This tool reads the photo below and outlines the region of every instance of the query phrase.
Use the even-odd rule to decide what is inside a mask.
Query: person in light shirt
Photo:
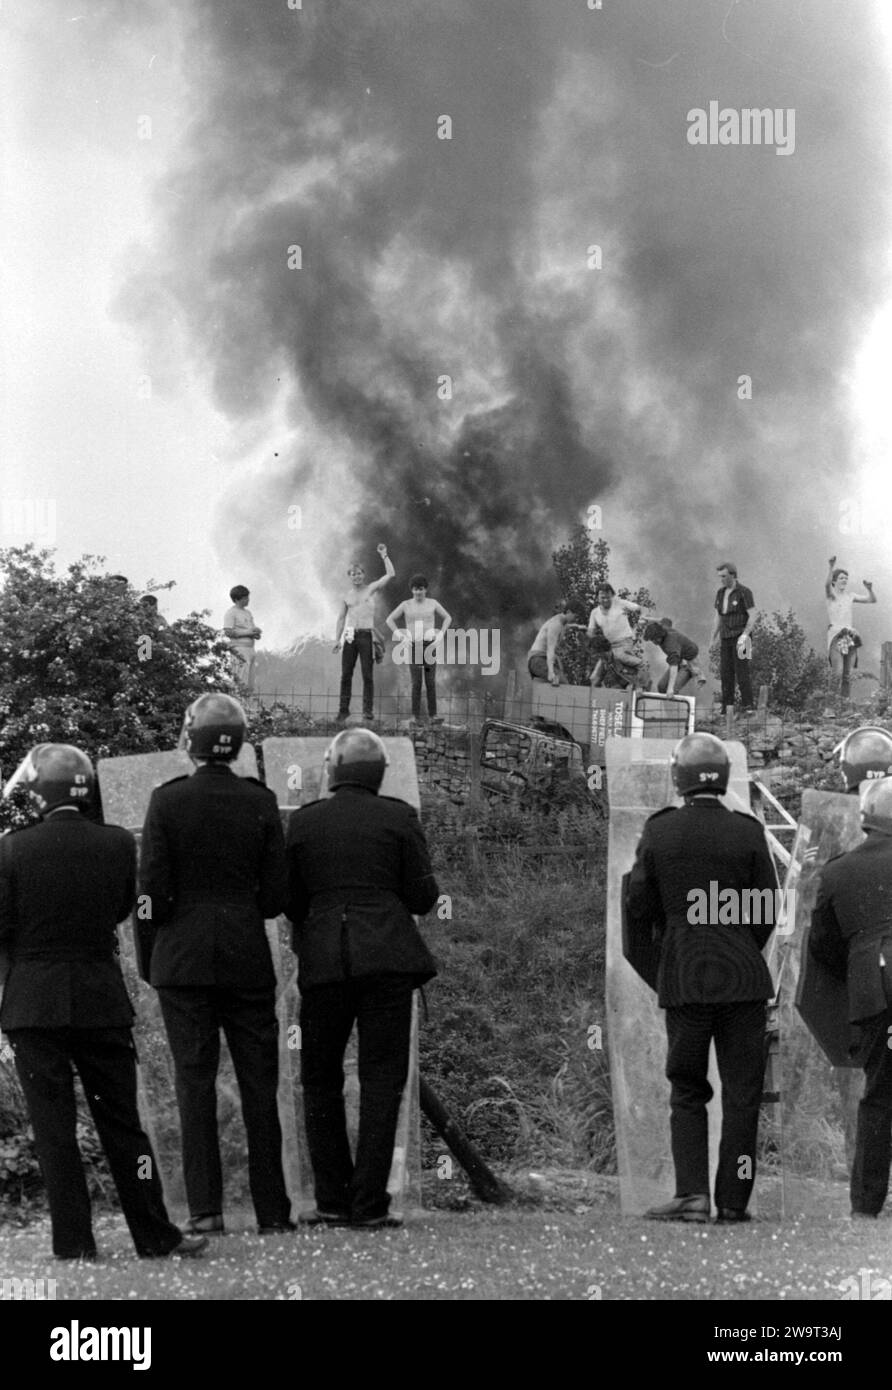
[[[850,683],[851,671],[858,665],[857,649],[861,644],[861,638],[853,626],[852,609],[854,603],[876,603],[876,598],[871,581],[863,581],[866,592],[857,595],[848,591],[848,570],[835,568],[836,555],[830,559],[825,586],[828,616],[828,660],[834,674],[841,674],[841,694],[845,699],[850,693]]]
[[[629,615],[633,615],[636,619],[641,610],[639,605],[630,600],[617,598],[615,591],[609,583],[604,583],[597,589],[597,605],[590,613],[587,631],[590,640],[599,631],[610,644],[614,662],[621,673],[634,680],[643,660],[634,652],[634,630],[629,620]],[[599,684],[603,662],[599,660],[589,679],[594,686]]]
[[[385,574],[379,579],[367,584],[364,568],[355,562],[346,571],[352,584],[343,599],[337,622],[334,652],[341,652],[341,673],[339,707],[337,722],[343,723],[349,715],[353,675],[357,659],[361,664],[363,695],[363,717],[365,722],[374,721],[374,677],[375,595],[395,574],[394,566],[389,558],[386,544],[378,544],[377,550],[384,564]]]
[[[261,630],[256,627],[253,617],[247,607],[251,592],[244,585],[237,585],[229,592],[233,605],[224,616],[223,631],[228,643],[232,657],[232,674],[237,688],[245,695],[253,694],[255,674],[255,640],[261,637]]]
[[[412,597],[398,605],[385,620],[395,641],[405,640],[409,642],[412,655],[410,663],[412,700],[412,718],[420,719],[422,679],[424,683],[429,719],[437,716],[436,683],[436,649],[452,621],[451,616],[439,602],[428,595],[428,578],[417,573],[410,581]],[[442,618],[442,626],[437,630],[436,617]],[[404,633],[397,627],[401,619],[404,625]]]

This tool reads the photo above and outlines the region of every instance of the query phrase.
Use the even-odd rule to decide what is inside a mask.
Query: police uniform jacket
[[[284,910],[286,885],[284,839],[275,796],[256,779],[239,777],[224,763],[209,762],[198,767],[191,776],[174,779],[153,791],[145,820],[141,850],[139,915],[149,913],[153,937],[150,980],[155,987],[208,986],[259,988],[275,985],[275,975],[263,921]]]
[[[847,984],[850,1022],[856,1023],[884,1012],[888,1006],[887,991],[892,983],[892,837],[878,832],[868,832],[866,839],[854,849],[828,861],[822,869],[809,935],[809,949],[812,955],[833,974]]]
[[[438,900],[439,890],[431,869],[426,840],[416,811],[407,803],[351,784],[338,787],[330,798],[314,802],[291,814],[287,840],[289,891],[286,911],[293,924],[293,948],[298,956],[300,988],[381,974],[406,974],[420,985],[436,974],[436,965],[411,915],[428,913]]]
[[[771,998],[774,992],[770,974],[761,952],[773,929],[777,878],[760,821],[744,813],[729,811],[715,796],[692,799],[680,807],[666,807],[647,820],[629,877],[625,905],[627,918],[641,929],[649,926],[661,941],[657,988],[660,1007],[690,1004],[742,1002]],[[743,896],[745,890],[758,890],[759,900]],[[700,925],[691,920],[698,915],[707,919]],[[697,914],[697,906],[705,904],[708,911]],[[745,922],[746,915],[762,920]]]
[[[76,807],[64,807],[35,824],[0,837],[0,955],[8,955],[11,965],[0,1008],[0,1025],[3,1029],[131,1027],[133,1012],[117,960],[117,924],[126,919],[134,902],[136,883],[136,844],[133,836],[121,827],[99,825],[86,819]]]

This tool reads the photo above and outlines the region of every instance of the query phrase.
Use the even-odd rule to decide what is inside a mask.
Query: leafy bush
[[[769,686],[769,702],[772,709],[802,712],[811,704],[825,705],[831,693],[832,683],[829,665],[825,657],[818,656],[812,647],[806,645],[806,633],[790,609],[786,614],[775,612],[771,617],[759,612],[751,634],[753,650],[751,675],[754,695],[763,684]],[[718,677],[720,670],[719,647],[717,643],[711,653],[711,670]]]
[[[57,575],[49,551],[25,547],[0,551],[0,765],[8,776],[34,744],[47,741],[74,742],[93,758],[150,751],[176,746],[186,706],[202,692],[230,688],[226,645],[204,621],[204,615],[193,613],[169,626],[155,625],[131,587],[123,588],[100,569],[100,558],[86,556]],[[4,802],[0,808],[0,827],[22,822],[22,813]]]
[[[592,541],[585,527],[580,525],[573,529],[567,542],[553,553],[552,559],[559,583],[562,600],[576,604],[585,622],[595,604],[599,584],[609,580],[609,545],[603,540]],[[560,654],[567,683],[583,685],[587,683],[593,663],[588,650],[588,641],[585,632],[570,630],[563,635]],[[618,596],[640,604],[643,611],[654,607],[650,592],[642,586],[635,590],[614,586]],[[647,620],[643,613],[638,624],[637,651],[641,650],[640,632]]]

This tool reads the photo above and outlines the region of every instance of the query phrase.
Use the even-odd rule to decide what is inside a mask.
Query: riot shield
[[[175,1096],[174,1069],[156,991],[142,980],[137,969],[132,926],[128,921],[119,927],[122,972],[136,1012],[134,1033],[139,1060],[138,1080],[140,1112],[156,1152],[166,1199],[173,1219],[181,1221],[187,1210],[181,1158],[179,1119]],[[129,828],[139,839],[152,790],[175,777],[190,774],[195,768],[184,751],[172,751],[99,760],[97,769],[105,822]],[[221,1062],[218,1077],[218,1125],[227,1211],[251,1206],[247,1167],[247,1149],[238,1088],[225,1040],[221,1040]],[[288,1076],[294,1034],[288,1033],[281,1003],[290,968],[290,952],[282,952],[280,919],[265,924],[277,979],[277,1008],[280,1019],[280,1073],[278,1098],[286,1182],[293,1199],[300,1188],[293,1095]],[[257,776],[257,763],[253,746],[245,744],[232,768],[241,776]]]
[[[608,1042],[622,1214],[641,1215],[649,1207],[665,1202],[675,1194],[675,1178],[670,1147],[670,1086],[665,1078],[666,1042],[664,1011],[658,1007],[656,996],[622,953],[622,879],[632,866],[637,845],[647,817],[668,804],[681,804],[672,785],[669,760],[677,740],[610,738],[605,747],[610,812],[608,846],[606,972],[605,986]],[[709,1077],[714,1095],[709,1107],[711,1185],[717,1163],[720,1124],[720,1086],[713,1053]],[[745,749],[737,742],[727,744],[732,764],[730,789],[747,805],[749,801]]]
[[[785,884],[785,900],[796,905],[792,932],[778,935],[780,973],[781,1085],[783,1124],[784,1209],[787,1216],[814,1211],[843,1214],[848,1211],[848,1186],[862,1077],[847,1054],[855,1032],[848,1027],[846,989],[808,955],[808,937],[821,869],[829,858],[855,847],[862,840],[858,796],[809,789],[803,793],[801,815]]]
[[[323,758],[331,740],[317,737],[267,738],[262,746],[266,785],[273,790],[284,814],[326,794]],[[401,1103],[388,1190],[391,1196],[391,1213],[397,1215],[421,1207],[421,1153],[418,1078],[418,991],[413,998],[409,1072]],[[421,809],[413,746],[408,738],[390,737],[382,739],[390,758],[380,793],[397,797]],[[355,1149],[359,1110],[356,1032],[354,1028],[344,1061],[344,1091],[349,1140]],[[300,1196],[302,1205],[310,1208],[314,1205],[312,1172],[306,1146],[299,1069],[295,1064],[292,1077],[295,1111],[298,1118],[298,1139],[302,1185]],[[288,986],[282,997],[288,1034],[299,1039],[299,994],[296,968],[291,969]]]

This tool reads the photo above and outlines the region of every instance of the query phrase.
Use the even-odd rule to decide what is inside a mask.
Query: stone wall
[[[419,786],[426,792],[444,796],[457,805],[463,803],[469,798],[471,781],[470,767],[471,745],[469,725],[438,724],[434,725],[417,725],[409,730],[414,746]]]

